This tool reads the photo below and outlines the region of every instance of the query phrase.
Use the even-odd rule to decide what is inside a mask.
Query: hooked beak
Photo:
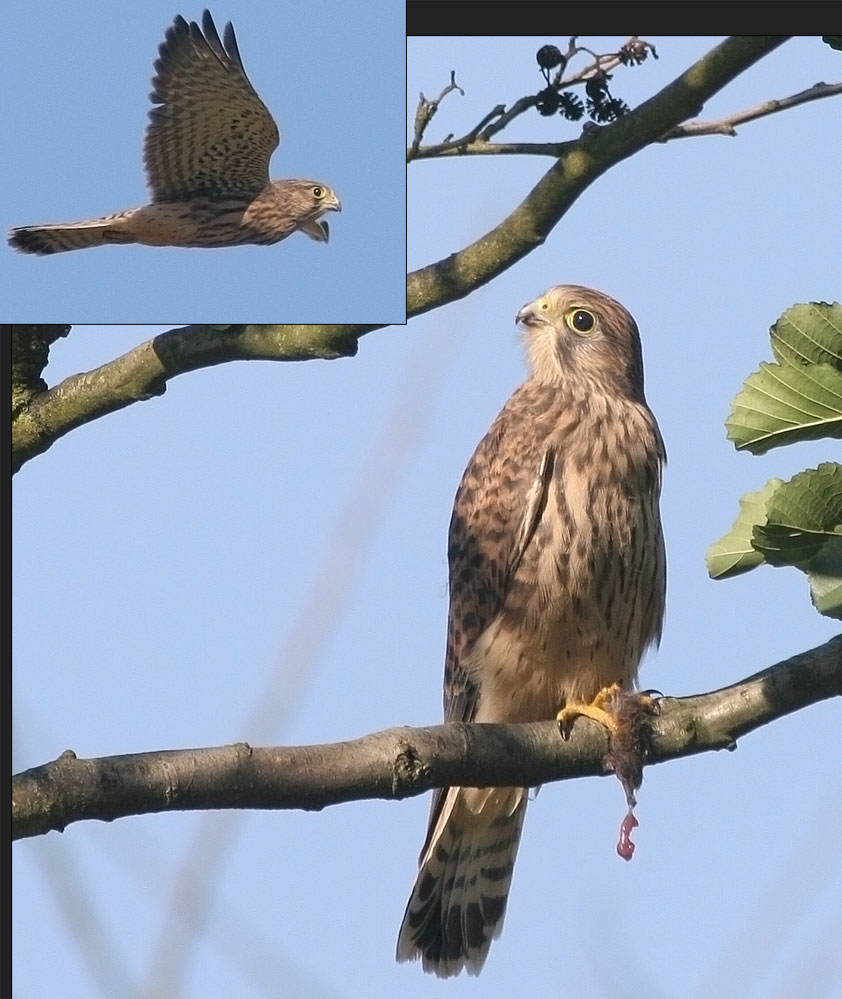
[[[532,325],[536,325],[539,321],[530,305],[522,307],[515,317],[516,324],[520,326],[527,327]]]

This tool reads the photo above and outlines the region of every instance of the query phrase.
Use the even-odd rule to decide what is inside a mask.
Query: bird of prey
[[[328,211],[341,211],[341,203],[331,188],[321,181],[298,179],[269,181],[269,160],[281,137],[274,119],[246,77],[232,24],[226,24],[222,43],[209,11],[204,12],[201,27],[177,15],[160,48],[150,98],[153,104],[145,137],[144,160],[152,202],[145,206],[82,222],[31,226],[10,230],[9,244],[23,253],[47,254],[111,243],[138,243],[156,246],[210,247],[276,243],[298,230],[320,242],[328,242],[329,226],[321,217]]]
[[[605,294],[581,286],[555,286],[516,314],[525,338],[530,374],[509,399],[472,456],[456,494],[449,534],[449,613],[444,685],[445,720],[459,722],[529,722],[587,714],[612,726],[604,707],[615,691],[633,691],[644,650],[659,640],[665,604],[665,557],[659,512],[661,469],[666,456],[658,426],[644,396],[641,346],[636,322],[624,307]],[[421,959],[424,970],[445,977],[482,970],[491,942],[501,931],[527,800],[527,788],[449,788],[435,793],[419,870],[398,936],[397,960]]]

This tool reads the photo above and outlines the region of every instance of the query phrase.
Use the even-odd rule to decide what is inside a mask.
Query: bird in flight
[[[642,357],[637,324],[624,307],[607,295],[581,286],[556,286],[518,312],[517,319],[524,331],[531,373],[511,397],[472,456],[456,494],[449,532],[449,614],[444,686],[445,719],[454,722],[527,722],[588,715],[619,735],[621,718],[605,708],[646,696],[633,694],[643,651],[660,636],[665,596],[665,558],[659,511],[663,442],[644,395]],[[419,869],[398,937],[397,960],[421,959],[424,970],[442,977],[480,972],[492,941],[501,932],[529,789],[450,787],[435,792]]]
[[[318,242],[328,242],[330,228],[322,216],[329,211],[341,211],[341,203],[332,189],[323,182],[304,179],[269,181],[269,160],[280,140],[277,124],[246,76],[232,24],[226,24],[221,42],[210,13],[206,9],[200,26],[177,15],[159,48],[144,146],[144,163],[152,201],[149,205],[82,222],[28,226],[10,230],[9,245],[24,253],[47,254],[114,243],[138,243],[155,246],[218,247],[246,244],[274,244],[299,230]]]

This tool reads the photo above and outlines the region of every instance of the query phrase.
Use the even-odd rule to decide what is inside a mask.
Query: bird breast
[[[469,655],[469,666],[481,689],[476,720],[538,720],[553,717],[567,699],[591,700],[601,688],[617,682],[627,687],[635,685],[639,662],[647,646],[658,637],[663,613],[665,565],[658,512],[661,443],[653,417],[642,405],[624,404],[621,420],[616,413],[596,414],[597,428],[588,436],[567,433],[565,441],[555,441],[555,459],[540,520],[511,580],[503,608],[474,644]]]

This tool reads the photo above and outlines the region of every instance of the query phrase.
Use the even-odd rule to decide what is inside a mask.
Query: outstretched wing
[[[204,11],[201,28],[178,15],[160,47],[150,99],[155,106],[150,112],[144,147],[144,161],[153,201],[182,200],[198,193],[207,195],[259,191],[269,183],[269,160],[280,139],[276,123],[247,78],[231,23],[226,25],[222,43],[209,12]]]

